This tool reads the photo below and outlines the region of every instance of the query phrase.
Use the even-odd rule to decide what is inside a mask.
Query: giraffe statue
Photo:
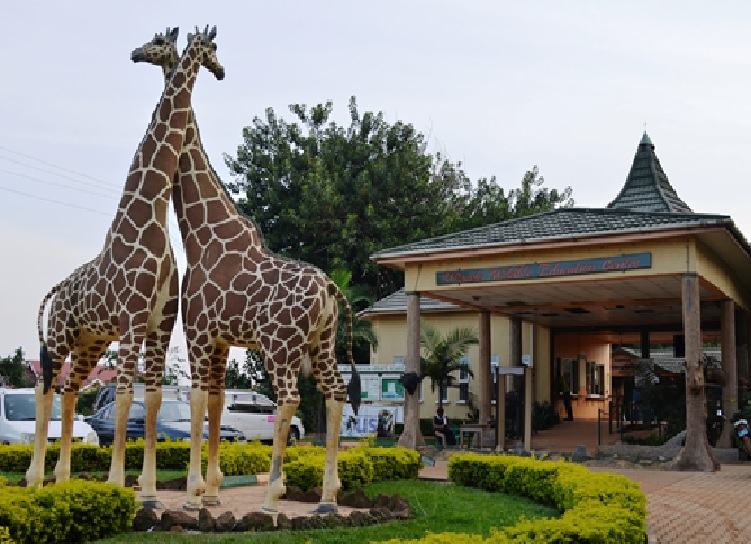
[[[132,383],[141,344],[146,341],[146,356],[158,354],[159,364],[147,363],[146,382],[146,439],[142,480],[144,502],[156,501],[155,476],[156,415],[161,403],[160,385],[166,349],[177,312],[177,272],[166,226],[168,205],[186,130],[193,86],[200,66],[205,66],[221,80],[225,71],[216,59],[214,39],[217,29],[208,32],[208,28],[189,37],[189,43],[171,75],[129,171],[119,208],[99,256],[77,270],[48,294],[42,304],[54,297],[49,320],[49,338],[46,343],[40,333],[44,383],[37,385],[37,400],[44,399],[44,417],[37,419],[37,437],[45,437],[52,397],[50,386],[68,353],[81,354],[73,365],[77,377],[80,369],[94,364],[106,347],[111,340],[119,340],[119,372],[116,399],[116,428],[109,481],[123,485],[124,481],[125,426],[133,394]],[[43,440],[36,439],[34,458],[26,478],[35,484],[43,473]],[[139,49],[132,54],[133,61],[139,61]],[[177,36],[177,29],[168,33],[173,41]]]
[[[219,468],[219,430],[224,398],[226,363],[230,346],[248,347],[260,350],[278,398],[272,453],[272,469],[263,510],[275,516],[278,511],[278,499],[284,492],[281,468],[291,419],[299,403],[297,377],[304,363],[312,370],[326,398],[328,433],[323,496],[318,508],[320,512],[336,511],[336,495],[340,486],[337,473],[338,433],[347,392],[357,413],[360,400],[360,380],[352,358],[351,343],[351,307],[339,288],[320,270],[308,264],[281,258],[272,254],[264,247],[261,233],[252,220],[240,214],[205,154],[192,110],[174,189],[173,201],[187,256],[187,270],[182,282],[181,297],[183,320],[192,374],[191,408],[192,422],[191,451],[186,509],[219,504],[218,492],[223,476]],[[348,354],[353,373],[350,385],[345,387],[337,367],[334,352],[339,302],[346,312]],[[159,65],[167,75],[174,55],[168,42],[156,36],[150,54],[144,61]],[[200,451],[203,420],[207,410],[209,420],[208,463],[205,482],[201,474]]]

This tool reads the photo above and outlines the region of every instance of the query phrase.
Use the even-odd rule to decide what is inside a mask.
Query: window
[[[458,402],[463,403],[468,403],[470,399],[469,389],[470,385],[470,379],[469,368],[470,360],[468,355],[463,355],[460,361],[460,364],[467,368],[459,370],[459,382],[458,380],[459,395]]]
[[[587,362],[587,395],[604,395],[604,365],[593,362]]]
[[[578,360],[576,361],[569,358],[562,358],[560,361],[559,388],[559,393],[563,393],[563,383],[564,378],[569,386],[571,395],[577,395],[579,387],[579,369]]]

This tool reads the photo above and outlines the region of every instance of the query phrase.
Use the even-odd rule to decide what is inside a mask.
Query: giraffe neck
[[[129,245],[147,243],[151,236],[144,236],[147,230],[166,232],[167,211],[172,192],[172,181],[177,170],[179,154],[184,141],[191,104],[192,91],[200,65],[195,47],[188,47],[172,72],[161,98],[156,107],[146,133],[137,150],[128,175],[115,218],[108,234],[107,244],[116,238]]]
[[[222,184],[216,172],[211,165],[203,146],[193,110],[191,110],[183,149],[180,159],[179,173],[174,188],[173,203],[185,248],[188,263],[196,263],[201,259],[209,230],[212,238],[218,238],[224,240],[242,238],[242,244],[249,249],[255,248],[264,253],[262,235],[252,220],[239,213],[233,201]]]

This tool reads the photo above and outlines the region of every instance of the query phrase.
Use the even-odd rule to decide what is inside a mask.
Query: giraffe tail
[[[48,348],[44,336],[44,314],[47,303],[60,289],[64,282],[60,282],[53,287],[44,297],[40,305],[38,316],[38,330],[40,346],[40,363],[44,387],[44,393],[47,393],[52,384],[53,378],[53,363],[48,351]]]
[[[347,386],[347,390],[353,410],[354,414],[357,415],[360,407],[362,386],[360,376],[355,364],[352,349],[353,327],[352,310],[349,302],[340,288],[332,282],[334,294],[338,301],[342,306],[346,316],[346,334],[347,357],[351,365],[352,370],[351,379]]]

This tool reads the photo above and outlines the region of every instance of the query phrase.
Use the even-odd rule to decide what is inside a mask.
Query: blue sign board
[[[600,258],[559,261],[470,269],[460,269],[436,272],[436,285],[451,285],[509,281],[530,279],[549,278],[611,272],[618,272],[628,270],[651,268],[651,253],[640,253]]]

